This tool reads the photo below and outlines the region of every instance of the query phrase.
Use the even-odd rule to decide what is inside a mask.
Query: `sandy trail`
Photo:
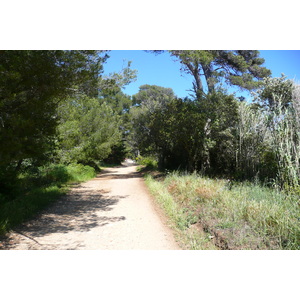
[[[174,250],[179,249],[169,228],[164,224],[156,210],[148,193],[142,178],[136,171],[136,167],[131,165],[124,165],[120,167],[106,169],[94,179],[73,188],[69,193],[47,209],[36,218],[22,225],[10,234],[2,243],[2,249],[21,250],[67,250],[71,249],[78,250],[127,250],[131,249],[162,250]]]

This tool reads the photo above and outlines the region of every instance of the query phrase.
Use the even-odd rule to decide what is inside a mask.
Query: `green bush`
[[[55,165],[57,164],[52,164],[42,170],[42,177],[44,178],[45,182],[45,183],[54,184],[52,183],[62,184],[68,182],[71,178],[71,177],[66,166],[61,164]]]
[[[84,181],[92,178],[96,176],[96,172],[94,168],[90,166],[86,166],[81,164],[72,164],[66,167],[69,176],[69,180],[72,181]]]
[[[156,159],[152,157],[146,157],[138,156],[136,159],[137,163],[140,165],[142,165],[149,169],[157,169],[158,165],[158,163]]]

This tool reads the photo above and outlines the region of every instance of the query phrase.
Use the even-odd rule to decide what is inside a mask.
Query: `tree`
[[[195,94],[197,98],[201,97],[205,93],[206,89],[203,83],[203,78],[206,84],[208,93],[213,92],[216,88],[217,84],[221,82],[228,84],[237,86],[243,89],[251,90],[258,87],[261,79],[270,75],[271,71],[263,67],[264,59],[259,57],[259,51],[249,50],[234,50],[230,51],[224,50],[169,50],[170,54],[178,60],[181,64],[181,70],[193,76],[194,77],[193,88]],[[157,53],[163,52],[159,50],[153,51]]]
[[[132,101],[131,97],[123,93],[122,89],[127,85],[132,82],[136,80],[137,76],[137,70],[130,69],[131,63],[130,60],[125,68],[124,66],[120,72],[111,73],[107,76],[100,79],[100,92],[99,94],[100,102],[106,104],[111,107],[114,113],[120,116],[121,120],[120,129],[122,133],[122,137],[118,143],[112,147],[111,152],[108,157],[103,160],[108,163],[119,164],[124,160],[128,152],[128,134],[130,133],[131,127],[130,117],[129,110],[132,105]]]
[[[163,104],[155,98],[149,103],[161,103],[156,105],[151,105],[146,101],[141,101],[140,106],[133,108],[132,112],[135,132],[135,137],[142,154],[148,154],[157,155],[159,162],[159,167],[163,169],[185,169],[190,171],[199,170],[206,173],[222,175],[231,172],[235,166],[235,144],[234,137],[235,125],[237,121],[237,101],[232,95],[228,95],[220,91],[216,91],[204,97],[200,102],[191,100],[187,98],[183,99],[173,98]]]
[[[114,96],[119,93],[124,89],[126,85],[130,84],[132,82],[136,81],[138,71],[134,69],[134,70],[130,68],[132,62],[128,61],[126,67],[123,67],[121,71],[117,72],[111,73],[107,76],[99,78],[100,96],[105,98],[109,96]]]
[[[280,102],[283,107],[287,107],[291,104],[294,85],[293,81],[288,79],[284,74],[281,74],[281,77],[273,78],[263,78],[260,88],[252,93],[255,102],[265,109],[269,109],[273,110]]]
[[[203,153],[201,159],[202,164],[201,167],[202,172],[206,172],[215,175],[221,175],[233,173],[235,169],[235,148],[236,144],[235,137],[236,125],[238,118],[238,102],[233,95],[227,94],[225,91],[219,90],[211,93],[202,99],[198,105],[198,112],[201,114],[205,121],[205,125],[203,129]]]
[[[18,171],[24,159],[40,160],[53,148],[57,122],[56,110],[58,103],[67,97],[79,92],[91,95],[96,93],[98,80],[102,70],[102,64],[107,58],[106,54],[95,51],[0,51],[0,58],[0,140],[0,144],[4,146],[0,147],[0,169],[12,168]]]
[[[138,151],[141,149],[144,153],[156,151],[153,149],[156,147],[152,137],[157,136],[150,133],[150,129],[149,127],[155,115],[158,110],[164,111],[164,107],[166,106],[168,102],[175,98],[174,91],[170,88],[166,88],[154,85],[143,85],[139,87],[139,92],[132,97],[133,102],[133,106],[130,111],[132,121],[132,125],[130,138],[129,142],[134,150]]]
[[[71,98],[60,105],[58,111],[59,115],[58,138],[58,155],[61,163],[66,163],[77,162],[94,166],[96,161],[104,160],[111,152],[113,147],[118,145],[121,140],[120,118],[106,103],[102,103],[98,98],[90,98],[86,96],[81,96],[76,98]]]
[[[158,108],[163,106],[171,100],[175,98],[175,95],[172,89],[170,88],[161,87],[156,85],[150,85],[146,84],[141,86],[140,85],[139,91],[137,94],[133,95],[133,105],[139,106],[142,105],[148,109],[148,110],[153,111]]]

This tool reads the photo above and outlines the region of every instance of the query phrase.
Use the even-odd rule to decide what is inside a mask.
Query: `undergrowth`
[[[148,176],[146,181],[151,191],[173,221],[177,229],[183,233],[197,224],[204,230],[219,248],[224,249],[300,249],[300,208],[298,196],[248,182],[240,183],[202,177],[196,174],[180,174],[175,172],[167,176],[164,180],[159,182]]]
[[[96,172],[92,167],[79,164],[72,164],[67,166],[58,164],[50,164],[50,165],[42,167],[19,174],[14,186],[13,192],[8,195],[0,194],[0,235],[5,233],[17,225],[29,219],[52,202],[56,201],[59,197],[68,191],[68,185],[71,183],[77,183],[88,180],[96,176]]]
[[[141,166],[143,166],[144,167],[139,167],[138,170],[156,170],[158,167],[158,163],[156,159],[152,157],[145,157],[139,156],[136,158],[136,162]]]

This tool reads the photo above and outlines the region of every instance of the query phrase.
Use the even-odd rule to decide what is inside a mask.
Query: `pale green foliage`
[[[148,169],[156,169],[158,167],[157,160],[153,157],[148,156],[146,157],[139,156],[136,158],[136,162],[140,165],[144,166]]]
[[[83,96],[76,99],[71,99],[60,105],[58,112],[60,117],[60,123],[58,127],[59,143],[59,155],[62,161],[63,162],[68,163],[74,161],[89,163],[90,161],[101,160],[105,158],[110,154],[112,146],[116,145],[120,141],[121,133],[119,129],[120,121],[120,117],[114,113],[110,107],[104,103],[101,104],[98,99]]]
[[[300,184],[300,130],[299,107],[300,98],[298,93],[294,93],[292,99],[290,106],[284,109],[281,99],[279,99],[272,116],[273,120],[272,125],[272,137],[273,147],[277,154],[279,169],[279,177],[281,182],[296,186]],[[299,90],[299,86],[295,86],[295,89]]]
[[[254,96],[254,101],[265,108],[272,109],[278,106],[279,101],[284,108],[289,105],[292,99],[293,81],[288,79],[284,74],[281,74],[281,77],[272,78],[270,77],[265,77],[261,83],[261,87],[254,92],[252,92],[253,98]]]
[[[236,125],[236,141],[237,145],[236,150],[236,165],[238,178],[250,178],[260,174],[258,174],[259,172],[264,173],[264,170],[261,169],[263,162],[264,153],[271,149],[270,131],[267,125],[268,121],[268,116],[262,111],[255,109],[251,106],[243,102],[238,105],[238,121]],[[274,178],[275,178],[277,174],[273,174]],[[269,170],[271,174],[273,170]],[[266,175],[265,173],[260,175]],[[273,175],[269,174],[267,175],[271,176]]]
[[[133,104],[138,106],[142,106],[148,110],[151,113],[158,109],[162,109],[165,105],[175,98],[175,95],[172,89],[154,85],[150,85],[146,84],[139,87],[139,91],[137,94],[133,95]]]
[[[263,88],[259,89],[254,95],[254,99],[258,106],[241,103],[239,106],[239,121],[237,124],[237,141],[238,143],[236,161],[237,159],[237,167],[240,177],[248,178],[257,175],[262,178],[271,178],[276,179],[281,186],[299,186],[300,170],[300,101],[299,85],[296,84],[282,76],[281,78],[266,78],[263,82]]]

